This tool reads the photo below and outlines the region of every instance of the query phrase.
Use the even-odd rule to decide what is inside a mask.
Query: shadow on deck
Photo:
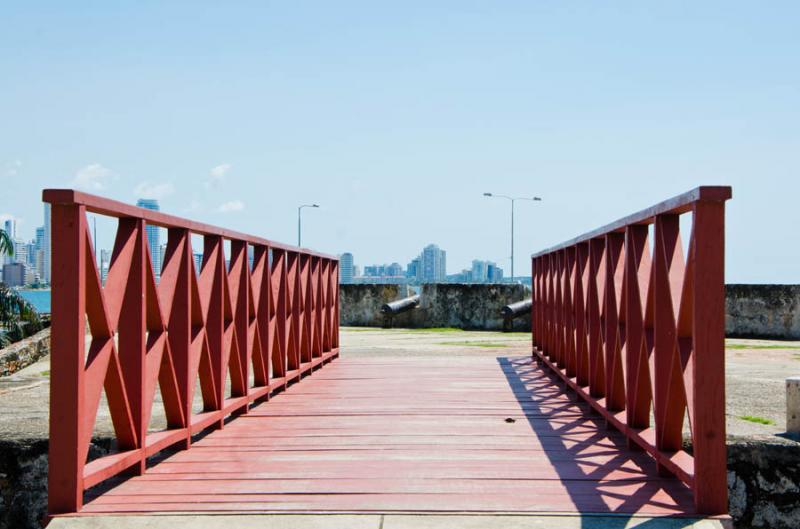
[[[174,527],[178,522],[200,527],[418,527],[551,527],[562,528],[689,527],[697,523],[690,490],[678,480],[658,477],[654,460],[644,453],[629,449],[623,436],[612,431],[528,357],[374,358],[340,358],[308,379],[197,441],[191,450],[176,452],[146,471],[102,492],[90,491],[81,513],[55,518],[53,527],[115,527]],[[703,520],[704,527],[721,526],[722,520]]]

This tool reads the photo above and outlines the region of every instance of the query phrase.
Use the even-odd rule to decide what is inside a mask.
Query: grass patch
[[[766,425],[771,425],[775,422],[769,419],[757,416],[747,415],[738,417],[743,420],[754,423]]]
[[[50,370],[45,370],[40,373],[40,375],[45,376],[49,376],[50,374]]]
[[[436,345],[459,346],[475,347],[488,348],[504,348],[508,347],[508,344],[499,343],[495,342],[477,341],[456,341],[452,342],[441,342]]]
[[[791,357],[796,360],[800,360],[800,354],[795,354]]]
[[[781,350],[800,351],[800,348],[796,345],[781,345],[747,344],[726,344],[726,349],[733,350],[749,349],[756,350],[768,350],[772,349],[777,350]]]
[[[443,328],[426,328],[404,329],[397,329],[410,333],[457,333],[464,332],[464,330],[460,328],[445,327]]]

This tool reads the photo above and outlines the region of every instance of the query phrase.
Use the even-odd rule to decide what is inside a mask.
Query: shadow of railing
[[[644,453],[630,449],[623,435],[608,429],[604,421],[594,414],[586,403],[574,400],[574,395],[564,389],[558,378],[542,369],[528,357],[498,357],[497,360],[530,426],[542,445],[543,451],[566,491],[577,513],[582,517],[582,527],[596,527],[596,517],[605,515],[602,527],[610,529],[625,528],[636,513],[651,514],[660,518],[636,524],[637,528],[654,526],[676,528],[692,526],[696,518],[690,489],[677,479],[658,477],[655,461]]]

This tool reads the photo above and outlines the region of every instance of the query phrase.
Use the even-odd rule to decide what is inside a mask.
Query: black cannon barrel
[[[502,317],[511,318],[530,313],[532,306],[532,299],[527,299],[521,301],[510,304],[502,307],[501,312]]]
[[[420,301],[420,295],[415,295],[410,297],[405,298],[384,304],[381,308],[381,313],[388,315],[394,315],[402,313],[412,309],[419,305]]]

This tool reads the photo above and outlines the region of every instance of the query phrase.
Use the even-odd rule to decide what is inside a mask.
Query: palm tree
[[[38,313],[35,308],[16,291],[0,282],[0,325],[3,329],[0,333],[0,347],[4,346],[10,342],[18,341],[39,331],[42,327],[42,323]]]
[[[14,252],[14,245],[9,233],[2,229],[0,229],[0,255],[5,254],[12,256]]]

